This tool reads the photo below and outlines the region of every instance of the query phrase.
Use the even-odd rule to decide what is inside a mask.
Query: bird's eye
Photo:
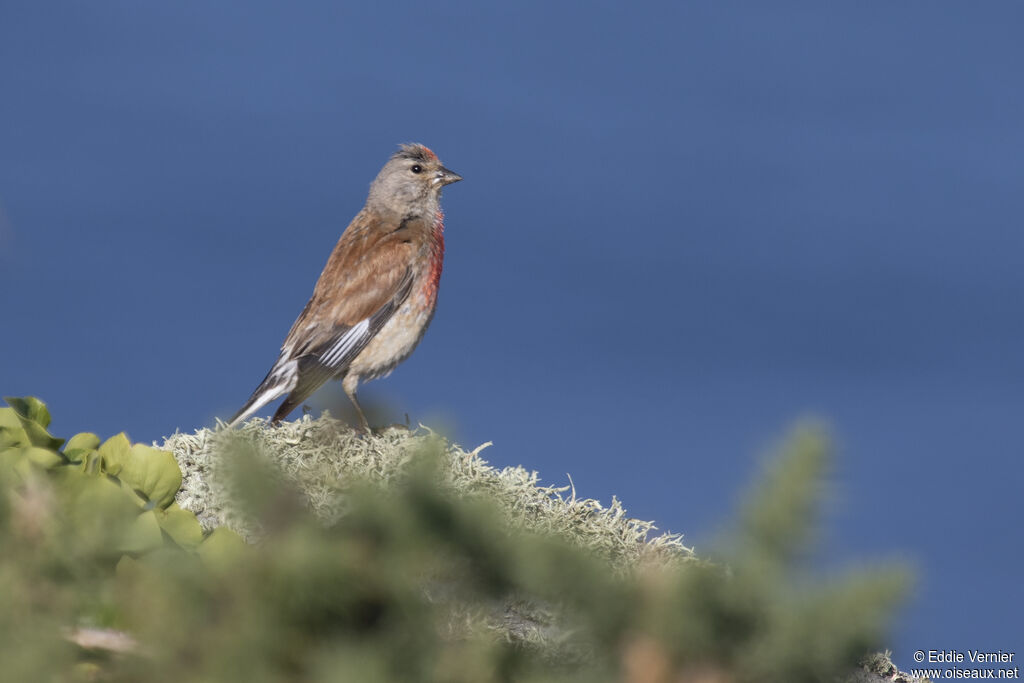
[[[417,174],[421,173],[422,169],[421,165],[416,164],[411,167],[411,171],[416,174]]]

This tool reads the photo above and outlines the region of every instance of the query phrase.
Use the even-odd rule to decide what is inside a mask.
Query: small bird
[[[370,428],[356,397],[358,382],[387,375],[413,352],[434,316],[444,253],[444,226],[440,198],[443,186],[463,180],[460,175],[444,167],[435,153],[422,144],[403,144],[389,159],[371,185],[365,205],[342,234],[316,284],[311,297],[282,344],[280,355],[271,370],[228,424],[234,426],[282,395],[288,394],[274,414],[273,421],[279,422],[330,378],[341,379],[343,389],[354,404],[364,431]]]

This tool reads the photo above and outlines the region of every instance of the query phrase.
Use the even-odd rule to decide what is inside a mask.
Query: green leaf
[[[57,452],[44,448],[35,446],[22,449],[22,456],[31,462],[44,468],[49,469],[61,464],[65,464],[65,459]]]
[[[91,433],[79,433],[74,436],[66,443],[63,451],[66,458],[73,463],[80,463],[84,461],[89,454],[95,451],[99,447],[100,441],[99,437],[95,434]]]
[[[108,439],[103,444],[99,446],[98,451],[102,459],[102,465],[103,471],[118,477],[126,462],[131,458],[131,445],[126,435],[122,432]]]
[[[32,468],[31,464],[24,455],[22,449],[8,448],[10,449],[0,450],[0,485],[20,485],[30,476]]]
[[[187,549],[194,549],[203,542],[203,535],[201,526],[193,513],[182,509],[176,503],[172,503],[166,510],[160,512],[155,516],[162,530],[168,535],[180,546]]]
[[[75,468],[59,467],[50,471],[57,502],[63,507],[76,541],[84,547],[103,548],[120,555],[121,540],[129,526],[134,523],[139,514],[139,509],[130,496],[119,484],[107,476],[83,474]]]
[[[124,485],[141,494],[161,508],[165,508],[171,504],[182,482],[181,471],[172,453],[140,444],[132,446],[117,475]]]
[[[83,449],[94,450],[98,448],[101,442],[100,438],[94,433],[83,432],[75,435],[67,442],[65,449]]]
[[[11,408],[0,408],[0,449],[11,447],[18,447],[29,445],[28,437],[16,412]]]
[[[65,463],[63,456],[55,451],[35,446],[27,446],[19,448],[9,448],[0,452],[0,478],[6,478],[13,475],[15,481],[20,483],[25,481],[33,475],[33,470],[50,469]]]
[[[37,398],[33,397],[4,397],[5,402],[9,405],[22,417],[38,424],[44,429],[48,427],[51,421],[51,416],[45,404]]]
[[[155,511],[151,510],[139,514],[132,524],[128,527],[121,539],[117,548],[123,552],[139,554],[154,550],[163,545],[163,539]]]
[[[124,578],[133,579],[142,573],[149,570],[137,560],[131,556],[125,555],[118,560],[115,569],[115,574],[119,580]]]
[[[20,398],[14,397],[5,397],[5,401],[11,406],[17,416],[26,435],[31,445],[58,450],[65,440],[54,437],[47,432],[46,428],[51,420],[50,414],[44,403],[33,397]]]
[[[28,421],[23,423],[25,431],[32,445],[55,450],[59,449],[65,440],[51,436],[45,429],[34,422]]]
[[[0,407],[0,429],[21,429],[21,424],[16,412],[11,407]]]
[[[248,547],[244,540],[235,532],[225,527],[217,527],[199,546],[197,551],[203,563],[216,569],[228,569],[236,563]]]

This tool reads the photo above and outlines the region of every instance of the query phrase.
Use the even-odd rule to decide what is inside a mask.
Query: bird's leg
[[[367,420],[357,400],[354,391],[350,396],[356,409],[361,425],[361,430],[366,433],[371,433],[371,429]]]
[[[343,381],[342,386],[345,392],[352,402],[357,412],[361,425],[361,430],[368,435],[371,431],[369,424],[357,400],[356,390],[358,383],[358,376],[347,375]]]

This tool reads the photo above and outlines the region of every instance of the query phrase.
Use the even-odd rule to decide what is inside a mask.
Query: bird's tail
[[[227,422],[230,429],[247,418],[264,406],[294,389],[298,381],[298,365],[295,360],[287,359],[282,355],[274,365],[240,410]]]

